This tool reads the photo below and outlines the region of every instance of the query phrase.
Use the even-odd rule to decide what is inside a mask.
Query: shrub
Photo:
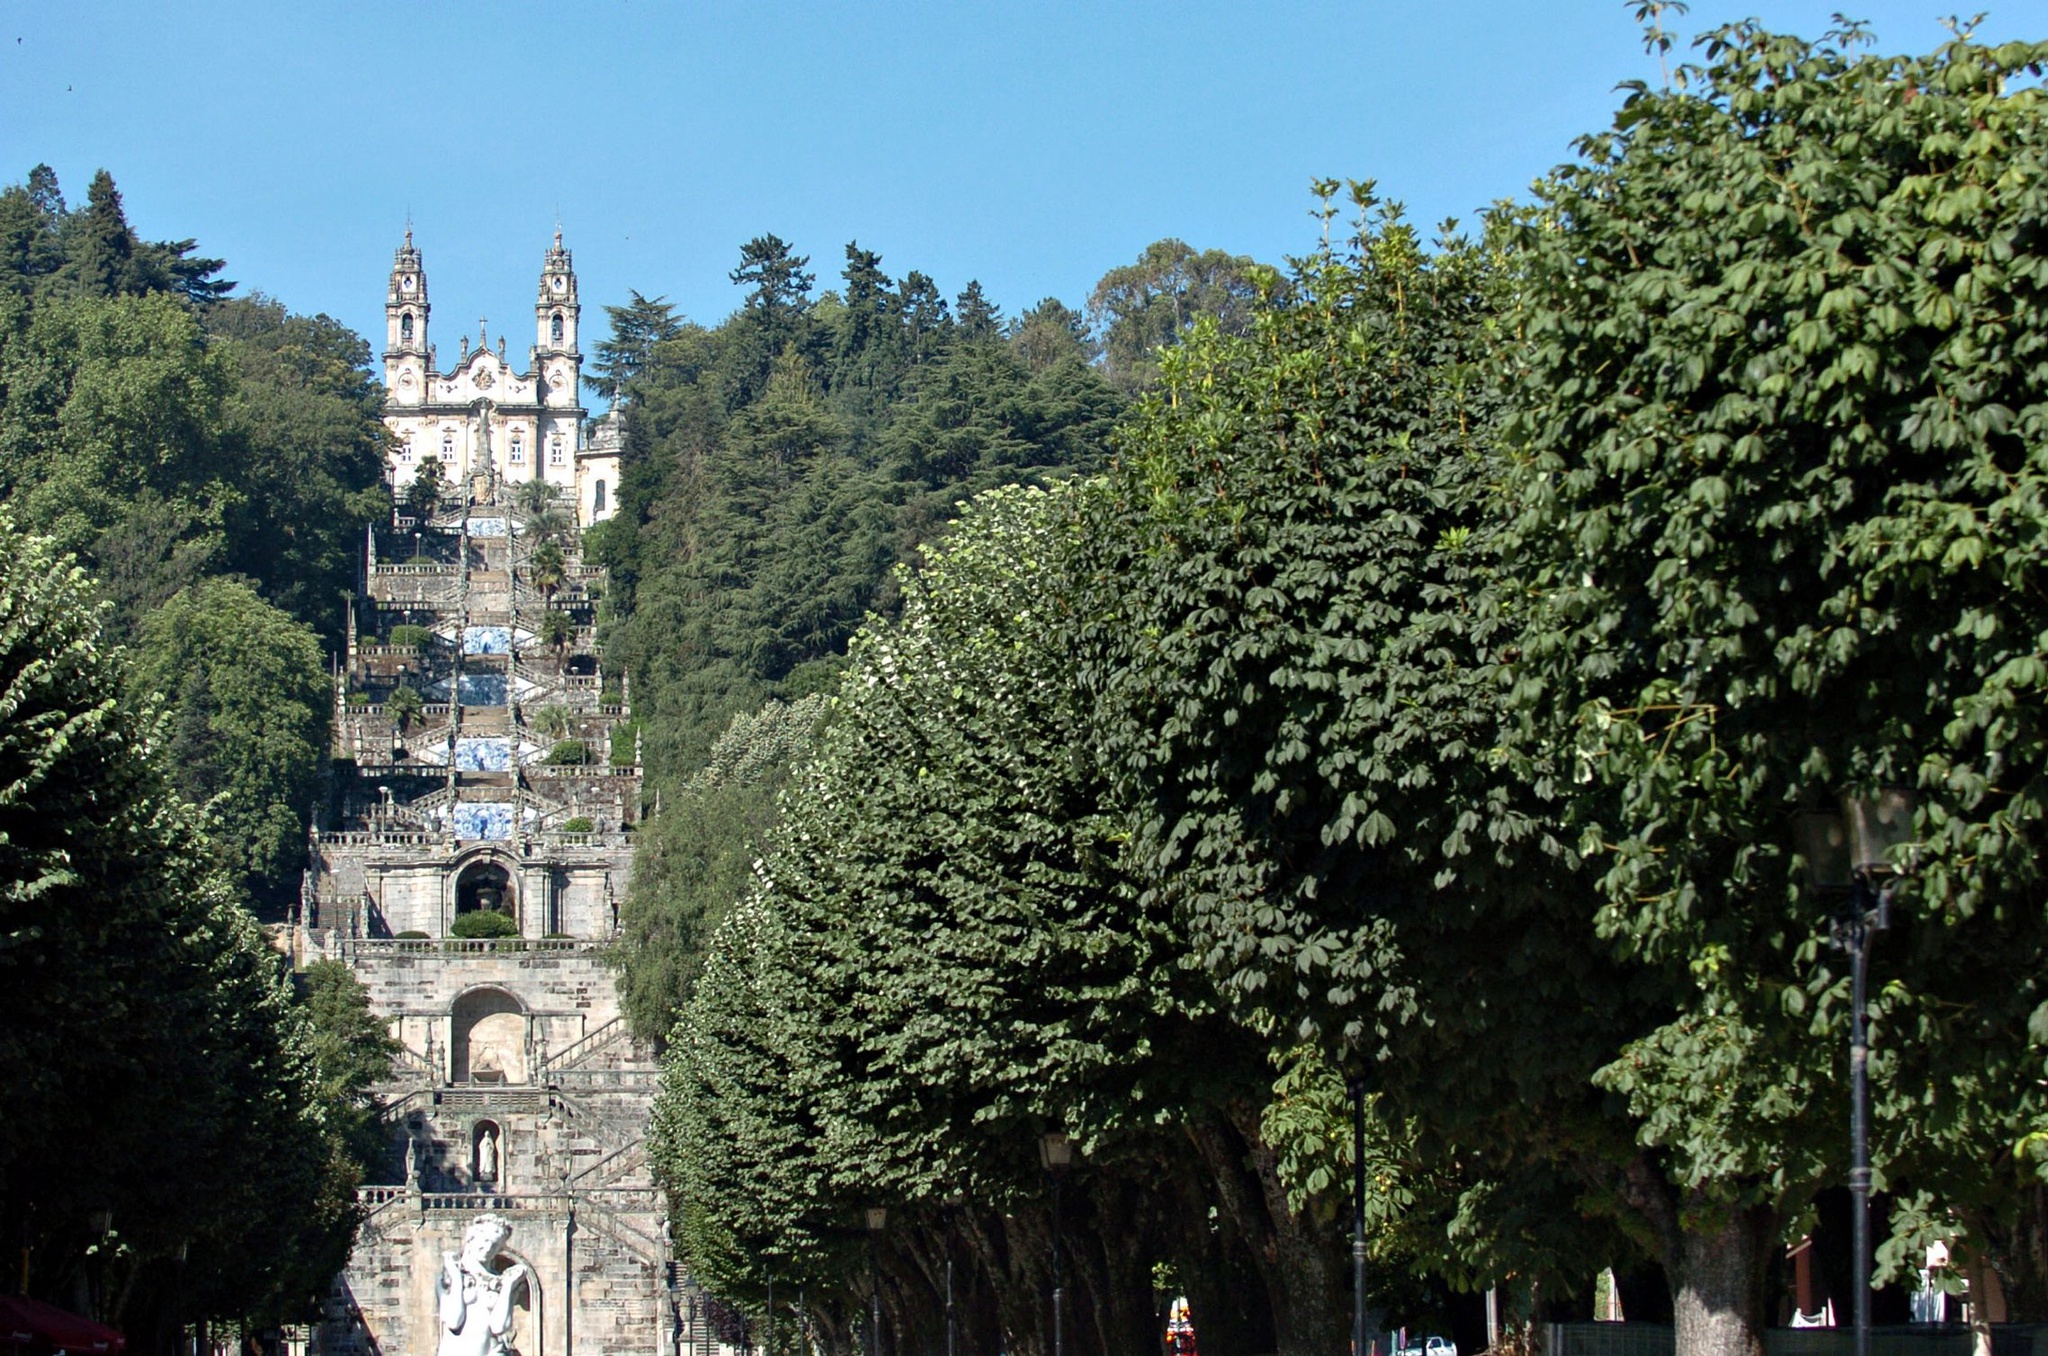
[[[639,721],[622,722],[612,729],[610,762],[613,767],[629,767],[634,765],[640,727]]]
[[[423,930],[410,929],[395,933],[395,940],[429,940],[429,934]]]
[[[556,743],[547,756],[545,762],[551,765],[582,765],[589,762],[589,749],[580,739],[565,739]]]
[[[562,823],[560,827],[560,832],[575,834],[587,834],[595,831],[593,820],[587,816],[575,816]]]
[[[518,935],[518,927],[515,921],[505,914],[486,910],[479,910],[458,916],[451,929],[451,936],[461,939],[490,939],[514,937]]]
[[[408,623],[393,626],[389,634],[388,644],[395,647],[406,648],[425,647],[431,643],[433,636],[431,629],[427,627]]]

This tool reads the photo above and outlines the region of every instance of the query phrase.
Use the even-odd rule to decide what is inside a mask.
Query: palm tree
[[[537,515],[545,511],[556,502],[558,491],[556,486],[542,479],[535,479],[519,483],[515,492],[515,503],[529,516]]]
[[[565,612],[551,609],[543,616],[540,634],[542,641],[556,649],[558,658],[564,653],[576,634],[577,628],[572,618]]]
[[[559,544],[551,540],[544,540],[533,552],[529,565],[530,577],[534,586],[550,599],[563,583],[566,575],[566,558]]]

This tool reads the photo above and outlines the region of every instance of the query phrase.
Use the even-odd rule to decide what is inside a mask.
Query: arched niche
[[[457,1083],[527,1083],[527,1015],[518,999],[502,989],[485,987],[467,991],[456,1000],[452,1014],[452,1078]]]
[[[457,917],[471,912],[495,912],[517,921],[518,909],[512,874],[506,866],[497,861],[487,858],[471,862],[458,873],[455,889],[455,913]]]
[[[504,1129],[494,1120],[480,1119],[470,1127],[469,1169],[474,1180],[481,1185],[501,1187],[507,1177]]]

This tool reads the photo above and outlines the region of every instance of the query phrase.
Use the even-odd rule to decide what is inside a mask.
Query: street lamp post
[[[1063,1329],[1065,1291],[1063,1277],[1061,1190],[1063,1179],[1072,1162],[1072,1141],[1065,1132],[1050,1131],[1041,1135],[1039,1142],[1040,1159],[1051,1181],[1052,1232],[1054,1356],[1064,1356]]]
[[[1362,1076],[1349,1079],[1348,1088],[1352,1103],[1354,1172],[1353,1189],[1353,1234],[1352,1253],[1353,1289],[1352,1356],[1366,1356],[1366,1311],[1365,1288],[1366,1251],[1365,1230],[1365,1179],[1364,1130],[1366,1081]]]
[[[885,1207],[867,1207],[865,1218],[869,1239],[870,1303],[868,1345],[868,1356],[880,1356],[879,1326],[880,1322],[877,1251],[879,1236],[886,1225],[887,1211]]]
[[[953,1246],[958,1211],[964,1203],[964,1194],[956,1192],[944,1198],[946,1228],[944,1237],[945,1259],[945,1356],[956,1356],[957,1330],[954,1287],[954,1263]]]
[[[1820,891],[1846,898],[1846,907],[1830,928],[1831,943],[1852,959],[1852,1004],[1850,1018],[1852,1248],[1854,1356],[1870,1356],[1870,1279],[1869,1198],[1872,1178],[1869,1158],[1867,988],[1869,953],[1874,934],[1887,928],[1896,879],[1890,850],[1911,841],[1915,800],[1909,791],[1888,788],[1874,797],[1845,798],[1841,812],[1815,811],[1802,816],[1802,846],[1811,883]]]

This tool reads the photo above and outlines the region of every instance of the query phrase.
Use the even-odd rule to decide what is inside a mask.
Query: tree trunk
[[[1341,1265],[1324,1232],[1291,1210],[1274,1153],[1258,1134],[1256,1113],[1240,1127],[1249,1149],[1249,1164],[1263,1192],[1273,1227],[1277,1258],[1287,1298],[1286,1318],[1276,1321],[1276,1356],[1317,1356],[1344,1349],[1349,1334],[1339,1302]]]
[[[1776,1225],[1775,1213],[1762,1207],[1724,1214],[1709,1207],[1690,1211],[1693,1227],[1681,1230],[1674,1267],[1673,1301],[1676,1356],[1763,1356],[1762,1341],[1764,1282]]]

